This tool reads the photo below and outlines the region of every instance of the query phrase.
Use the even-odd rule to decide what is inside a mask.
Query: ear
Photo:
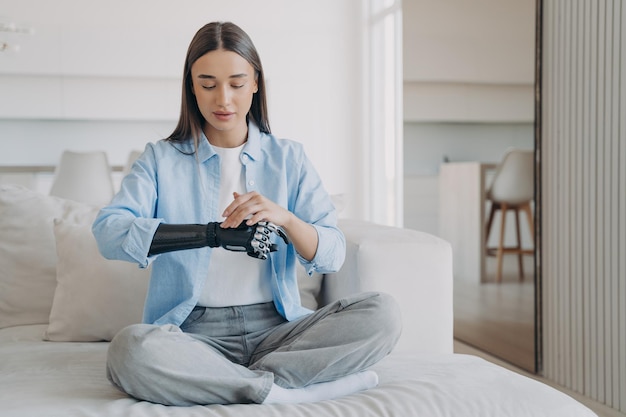
[[[254,84],[253,93],[257,93],[258,91],[258,74],[255,73]]]

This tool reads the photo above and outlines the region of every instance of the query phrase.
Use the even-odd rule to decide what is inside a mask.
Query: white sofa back
[[[321,302],[325,304],[348,294],[360,291],[376,291],[385,292],[395,297],[400,305],[403,317],[403,331],[395,352],[427,353],[453,353],[453,293],[452,250],[448,242],[429,234],[413,230],[384,226],[362,221],[342,219],[339,224],[347,239],[347,252],[345,264],[339,272],[325,276],[322,285]]]

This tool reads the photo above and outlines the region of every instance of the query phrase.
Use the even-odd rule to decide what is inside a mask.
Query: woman
[[[125,327],[110,343],[106,373],[114,385],[136,398],[169,405],[300,402],[328,399],[376,386],[377,374],[366,369],[390,352],[400,334],[400,320],[395,303],[385,294],[358,294],[313,312],[301,307],[296,280],[296,262],[302,263],[309,274],[338,271],[345,257],[345,238],[336,225],[336,211],[317,174],[298,143],[273,137],[268,123],[263,70],[256,49],[246,33],[232,23],[212,22],[199,30],[191,42],[185,60],[181,116],[172,136],[146,147],[109,206],[101,210],[92,229],[104,257],[135,262],[144,267],[153,264],[144,313],[144,323]]]

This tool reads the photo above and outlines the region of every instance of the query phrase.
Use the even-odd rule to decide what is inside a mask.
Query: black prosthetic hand
[[[209,223],[207,227],[209,243],[210,248],[220,246],[228,250],[245,252],[250,256],[262,259],[267,259],[267,254],[271,251],[277,250],[276,245],[271,243],[270,238],[271,230],[259,223],[259,224],[248,226],[245,221],[236,228],[221,228],[218,223]]]
[[[167,252],[204,247],[222,247],[228,250],[246,252],[249,256],[260,259],[267,259],[269,252],[277,250],[277,246],[271,242],[269,235],[273,232],[277,234],[288,244],[289,242],[286,235],[282,229],[268,222],[262,222],[249,226],[244,222],[236,228],[221,228],[219,223],[215,222],[208,223],[207,225],[195,224],[178,225],[162,224],[157,228],[148,255],[154,255]]]

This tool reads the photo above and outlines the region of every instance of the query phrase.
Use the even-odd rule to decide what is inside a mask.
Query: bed
[[[99,256],[89,228],[98,207],[44,195],[20,186],[3,185],[0,190],[0,415],[9,417],[26,416],[256,416],[343,416],[347,417],[388,416],[595,416],[592,412],[577,401],[546,385],[473,356],[452,353],[452,253],[448,243],[434,236],[419,232],[345,219],[339,223],[346,236],[348,251],[345,266],[336,274],[307,276],[302,272],[299,277],[303,304],[313,308],[355,291],[383,291],[394,295],[400,304],[403,315],[403,334],[394,352],[374,367],[380,378],[379,387],[334,400],[294,405],[219,405],[184,407],[170,407],[136,400],[117,390],[106,379],[104,367],[108,342],[120,328],[140,320],[149,272],[123,262],[107,261]]]

